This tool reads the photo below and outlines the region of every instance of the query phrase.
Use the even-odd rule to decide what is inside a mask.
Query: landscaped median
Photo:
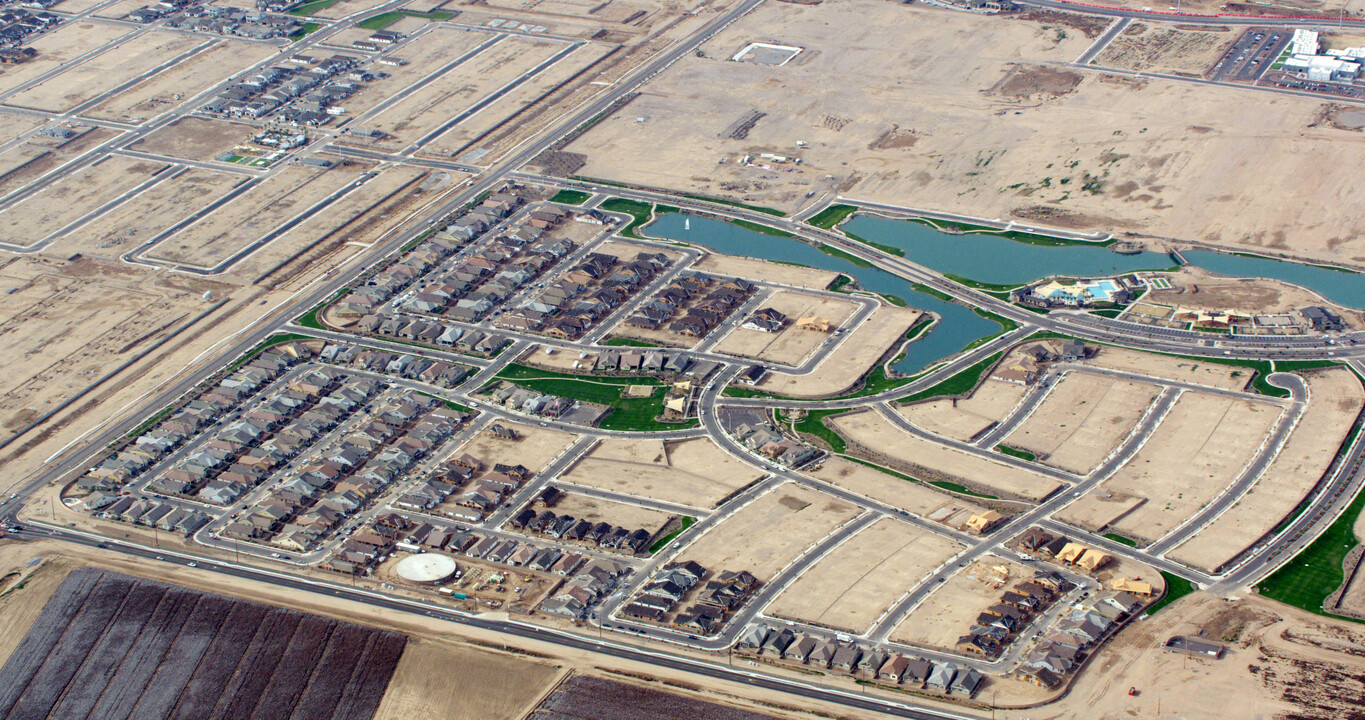
[[[605,430],[655,432],[695,428],[699,422],[694,419],[678,422],[666,422],[658,419],[663,413],[663,396],[658,391],[645,398],[624,397],[627,386],[664,387],[668,384],[654,377],[633,376],[629,377],[608,377],[575,375],[556,372],[518,364],[510,364],[494,377],[528,389],[554,396],[610,407],[611,411],[597,426]]]
[[[1365,492],[1361,492],[1341,515],[1321,536],[1273,574],[1258,584],[1257,589],[1261,595],[1316,614],[1359,622],[1363,621],[1330,614],[1324,608],[1324,603],[1345,581],[1343,563],[1350,550],[1360,543],[1354,533],[1354,524],[1365,508]]]

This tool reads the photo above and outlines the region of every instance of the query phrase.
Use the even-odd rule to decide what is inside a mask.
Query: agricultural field
[[[56,233],[76,221],[94,212],[162,172],[167,166],[155,162],[119,156],[108,156],[103,159],[52,182],[0,212],[0,241],[20,246],[30,246]]]
[[[911,474],[926,480],[943,480],[960,483],[983,492],[1033,501],[1041,500],[1061,488],[1061,482],[1031,470],[1009,465],[933,442],[901,429],[875,411],[862,411],[834,417],[828,422],[840,435],[901,465]]]
[[[80,56],[131,34],[135,31],[125,26],[102,22],[78,21],[65,24],[51,32],[45,33],[30,44],[38,53],[32,60],[16,65],[6,65],[0,75],[0,95],[13,92],[21,86],[69,63]]]
[[[1074,504],[1081,512],[1097,493],[1104,492],[1146,499],[1129,513],[1111,522],[1115,531],[1131,538],[1153,541],[1172,531],[1223,491],[1255,456],[1280,415],[1280,408],[1273,404],[1187,391],[1179,398],[1142,448],[1111,478],[1094,491]]]
[[[945,511],[952,511],[944,518],[960,515],[964,518],[986,511],[984,507],[965,501],[960,497],[948,494],[926,483],[905,480],[885,472],[838,457],[832,457],[822,462],[816,469],[807,472],[814,477],[835,486],[923,517],[933,516],[938,517]]]
[[[197,36],[162,30],[153,30],[122,43],[114,48],[8,98],[6,102],[12,105],[58,112],[66,112],[105,92],[139,76],[167,61],[195,48],[207,48],[213,41]]]
[[[854,330],[845,334],[836,348],[825,356],[812,372],[800,375],[773,372],[757,387],[762,391],[795,398],[816,398],[837,395],[851,389],[864,374],[872,370],[880,359],[891,349],[904,341],[905,336],[922,315],[921,311],[881,304],[867,319]]]
[[[989,378],[983,382],[968,397],[951,399],[936,399],[909,405],[897,406],[896,410],[914,425],[929,432],[963,442],[970,441],[985,432],[1007,416],[1026,394],[1027,388],[1020,384]]]
[[[787,587],[767,609],[768,613],[855,633],[863,633],[892,605],[927,576],[929,572],[961,549],[960,545],[945,537],[890,518],[885,518],[865,528],[830,552]]]
[[[815,350],[832,337],[831,333],[842,326],[859,306],[852,302],[815,294],[783,290],[773,294],[762,302],[761,307],[774,309],[788,317],[788,323],[780,331],[771,333],[737,327],[712,348],[713,352],[757,359],[788,366],[797,366]],[[830,333],[798,327],[797,320],[813,317],[829,321]]]
[[[1068,372],[1051,390],[1029,417],[1004,440],[1005,444],[1033,453],[1039,462],[1082,475],[1088,474],[1125,439],[1161,391],[1156,385],[1085,372]]]
[[[83,568],[71,572],[0,671],[0,710],[12,717],[146,717],[195,718],[224,716],[287,720],[297,712],[300,716],[368,720],[378,706],[406,644],[405,636],[297,612],[114,573]]]
[[[565,482],[699,508],[711,508],[728,496],[761,478],[763,472],[733,458],[707,437],[681,441],[668,441],[604,438],[596,447],[561,477]]]
[[[1304,374],[1310,400],[1304,414],[1276,457],[1240,500],[1168,555],[1173,559],[1212,572],[1230,561],[1292,514],[1326,472],[1345,440],[1354,420],[1365,406],[1365,394],[1358,379],[1349,369],[1333,368]]]
[[[712,572],[748,570],[761,581],[771,580],[774,574],[807,549],[859,514],[857,506],[813,490],[785,482],[739,509],[692,542],[681,553],[679,561],[694,560]]]
[[[538,472],[571,446],[577,438],[572,434],[549,428],[544,428],[502,420],[498,423],[516,432],[517,438],[513,440],[501,439],[486,429],[452,452],[451,456],[456,457],[467,453],[481,461],[485,468],[492,468],[495,464],[522,465],[534,472]]]
[[[898,625],[890,633],[892,640],[939,650],[953,651],[958,638],[967,633],[979,614],[991,605],[997,603],[1003,591],[1013,583],[1032,578],[1032,571],[1022,565],[998,556],[989,555],[984,557],[953,575],[936,589]]]
[[[274,55],[270,46],[232,39],[224,39],[207,49],[105,100],[86,112],[92,117],[131,123],[141,123],[170,110],[228,77],[256,64]]]
[[[758,713],[712,702],[658,690],[590,676],[575,675],[559,685],[539,706],[529,720],[684,720],[776,720],[775,716]]]

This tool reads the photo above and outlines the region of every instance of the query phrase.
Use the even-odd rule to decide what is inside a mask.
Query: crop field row
[[[62,717],[281,720],[327,717],[348,720],[369,720],[377,708],[405,646],[406,636],[251,602],[247,602],[109,572],[85,569],[71,572],[0,672],[0,716],[42,719]]]

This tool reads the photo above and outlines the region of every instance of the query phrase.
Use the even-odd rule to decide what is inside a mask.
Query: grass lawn
[[[611,337],[600,344],[604,346],[618,346],[648,348],[656,348],[661,347],[660,345],[639,339],[626,337]]]
[[[844,229],[844,234],[850,238],[858,242],[887,254],[900,257],[904,257],[905,253],[902,249],[889,245],[874,242],[866,239]]]
[[[733,224],[746,229],[763,234],[780,237],[790,238],[795,237],[793,233],[773,228],[763,225],[740,219],[736,219],[729,221]]]
[[[650,548],[650,553],[653,554],[664,548],[682,533],[692,526],[696,522],[696,518],[688,516],[683,516],[680,521],[681,527],[656,541]]]
[[[653,217],[653,206],[648,203],[620,198],[611,198],[600,203],[599,208],[605,211],[625,214],[630,216],[634,219],[625,227],[620,230],[619,234],[625,237],[636,239],[644,239],[636,232],[639,228],[651,221]]]
[[[298,42],[322,27],[321,23],[305,23],[293,36],[294,42]]]
[[[1161,570],[1166,586],[1166,594],[1158,601],[1149,607],[1146,612],[1150,615],[1181,598],[1194,592],[1194,588],[1190,581]]]
[[[836,204],[828,207],[807,220],[807,224],[817,228],[828,229],[834,228],[858,210],[857,206],[842,204]]]
[[[1316,614],[1325,615],[1322,605],[1327,596],[1340,587],[1345,580],[1342,563],[1346,555],[1358,542],[1353,531],[1353,523],[1365,507],[1365,493],[1360,493],[1341,516],[1315,541],[1277,571],[1258,585],[1258,591],[1262,595]]]
[[[574,205],[580,205],[591,198],[591,194],[586,192],[568,189],[562,189],[549,199],[551,202]]]
[[[811,435],[819,438],[829,445],[834,452],[842,454],[846,451],[845,440],[822,422],[824,418],[847,413],[853,410],[845,408],[839,409],[809,411],[804,419],[794,424],[794,428],[799,432]],[[791,418],[779,410],[778,419],[782,422],[790,424]]]
[[[627,385],[663,386],[664,382],[652,377],[604,377],[582,376],[552,372],[512,363],[495,377],[547,394],[608,406],[614,410],[599,424],[600,429],[626,431],[665,431],[697,427],[699,422],[695,419],[679,423],[662,422],[656,419],[663,411],[663,396],[660,391],[647,398],[622,398],[622,390]]]
[[[1137,547],[1137,542],[1134,540],[1125,536],[1114,533],[1105,533],[1103,537],[1129,547]]]
[[[1021,459],[1032,462],[1037,460],[1036,455],[1028,451],[1008,446],[1009,445],[999,444],[994,447],[995,451],[1005,455]]]
[[[843,259],[859,267],[873,267],[872,263],[861,258],[834,247],[827,245],[820,245],[817,249],[826,254]]]
[[[288,11],[288,14],[294,16],[307,16],[327,8],[340,2],[340,0],[316,0],[313,2],[306,3]]]
[[[456,15],[452,12],[435,11],[428,13],[422,13],[402,10],[383,13],[371,17],[356,23],[356,27],[375,31],[380,30],[406,17],[420,18],[432,21],[441,21],[448,20]]]
[[[980,382],[983,374],[1001,358],[1004,353],[995,353],[951,377],[927,389],[904,398],[901,404],[906,404],[937,397],[964,394],[973,390]]]

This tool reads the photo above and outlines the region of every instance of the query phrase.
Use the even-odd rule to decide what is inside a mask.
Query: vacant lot
[[[257,131],[251,126],[224,120],[187,116],[153,132],[131,145],[129,149],[191,160],[211,160],[238,145],[248,143],[251,136]]]
[[[819,492],[790,483],[786,483],[766,493],[733,513],[685,548],[679,560],[694,560],[712,572],[749,570],[761,581],[771,580],[774,574],[807,549],[859,514],[856,506]]]
[[[410,642],[398,664],[387,692],[374,715],[375,720],[408,720],[421,717],[455,720],[514,720],[525,715],[563,671],[558,667],[529,659],[482,650],[424,640]]]
[[[331,169],[325,169],[293,163],[198,221],[160,242],[150,250],[149,257],[203,267],[211,267],[265,236],[293,218],[357,179],[366,168],[359,165],[338,166]]]
[[[1223,389],[1244,390],[1254,375],[1254,370],[1198,360],[1190,360],[1164,355],[1138,352],[1126,349],[1103,346],[1090,362],[1099,366],[1152,377],[1199,384]]]
[[[538,720],[693,720],[776,720],[772,716],[739,709],[690,697],[624,683],[586,676],[575,676],[562,683],[539,707],[531,717]]]
[[[882,304],[857,329],[845,334],[834,350],[826,355],[811,373],[801,375],[772,373],[758,386],[764,391],[797,398],[813,398],[837,395],[851,389],[863,375],[872,370],[880,359],[893,347],[901,345],[907,333],[922,315],[921,311]]]
[[[241,717],[287,720],[296,712],[303,717],[371,718],[403,651],[406,636],[119,574],[80,568],[70,573],[0,672],[0,709],[11,717],[162,717],[172,718]]]
[[[890,518],[885,518],[861,531],[820,560],[783,591],[768,609],[769,613],[856,633],[863,633],[894,603],[926,576],[928,572],[957,552],[961,546],[947,538]]]
[[[834,417],[828,422],[844,437],[903,466],[910,472],[928,480],[946,480],[958,482],[988,493],[1034,501],[1047,497],[1062,485],[1059,481],[1033,471],[1009,465],[932,442],[901,429],[875,411],[864,411]]]
[[[961,508],[969,515],[984,511],[982,507],[967,503],[928,484],[908,481],[873,468],[833,456],[825,461],[810,475],[833,485],[920,516],[927,517],[947,508]]]
[[[1126,438],[1161,390],[1156,385],[1083,372],[1069,372],[1049,393],[1027,420],[1005,439],[1007,445],[1029,451],[1041,462],[1082,475],[1088,474]]]
[[[557,501],[553,509],[556,514],[562,515],[566,514],[581,520],[588,520],[595,523],[606,522],[633,530],[639,528],[653,533],[663,526],[671,516],[666,513],[632,504],[613,501],[574,493],[571,488],[565,488],[566,495]]]
[[[762,477],[762,472],[730,456],[709,439],[701,438],[677,442],[604,438],[591,452],[562,477],[566,482],[700,508],[710,508],[726,497]]]
[[[725,276],[735,276],[778,284],[789,285],[819,290],[827,288],[838,277],[838,273],[810,268],[788,265],[752,258],[745,258],[709,252],[694,266],[698,270]]]
[[[433,85],[449,85],[445,73],[458,71],[446,66],[480,45],[495,38],[492,33],[440,27],[402,45],[387,56],[407,62],[400,66],[384,66],[388,77],[365,83],[355,95],[347,98],[345,107],[352,116],[359,118],[361,125],[368,126],[370,113],[382,103],[417,82],[430,78]],[[500,42],[482,51],[488,52],[498,47]]]
[[[1020,384],[989,378],[969,396],[964,398],[931,400],[910,405],[897,406],[897,410],[915,425],[932,433],[961,441],[968,441],[983,433],[1008,415],[1025,395],[1027,388]]]
[[[1310,398],[1309,406],[1280,452],[1242,498],[1228,510],[1171,553],[1172,558],[1209,571],[1219,568],[1271,530],[1293,512],[1322,477],[1335,457],[1365,401],[1360,382],[1352,372],[1341,367],[1306,374]]]
[[[1239,36],[1240,32],[1227,27],[1216,27],[1207,31],[1151,25],[1139,22],[1131,24],[1094,59],[1093,64],[1116,68],[1200,76],[1218,60],[1227,45]]]
[[[930,648],[952,651],[958,638],[967,633],[978,615],[991,605],[997,603],[1004,590],[1012,583],[1032,577],[1032,573],[1021,565],[997,556],[987,556],[953,575],[935,590],[904,620],[892,630],[890,637],[894,640]]]
[[[452,458],[467,453],[480,460],[490,470],[494,464],[523,465],[536,473],[566,450],[577,438],[573,435],[565,432],[502,420],[498,423],[515,431],[518,436],[516,440],[506,440],[499,438],[490,431],[484,430],[452,453]]]
[[[273,55],[271,46],[224,38],[212,47],[147,79],[93,107],[87,114],[96,117],[125,122],[139,123],[173,109],[216,83]]]
[[[1145,502],[1114,524],[1116,531],[1133,538],[1156,540],[1177,527],[1225,489],[1253,458],[1280,414],[1280,409],[1273,404],[1235,399],[1187,391],[1177,401],[1142,449],[1099,490],[1147,498]]]
[[[39,53],[32,59],[19,65],[6,65],[0,76],[0,92],[8,92],[57,68],[88,52],[134,32],[127,27],[103,22],[80,21],[67,23],[54,31],[44,34],[30,44]]]
[[[213,42],[201,37],[168,31],[155,30],[139,36],[9,98],[9,104],[58,112],[64,112],[146,72],[159,65],[196,47],[206,47]]]
[[[65,176],[0,212],[0,240],[22,246],[36,243],[133,189],[164,168],[163,164],[119,156],[108,156],[94,164]]]
[[[828,333],[797,327],[797,321],[802,318],[819,318],[830,322],[830,333],[841,326],[858,309],[855,303],[824,296],[794,291],[779,291],[767,298],[760,307],[775,309],[788,317],[789,321],[783,329],[774,333],[739,328],[735,329],[713,348],[715,352],[765,360],[775,363],[791,366],[799,365],[810,353],[832,336]]]

